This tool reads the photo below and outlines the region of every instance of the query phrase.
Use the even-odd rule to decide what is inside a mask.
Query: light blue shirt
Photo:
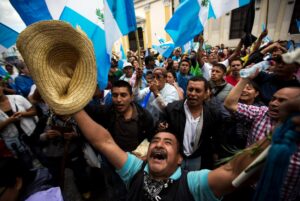
[[[215,196],[211,190],[208,184],[208,174],[211,170],[202,170],[198,171],[193,171],[188,173],[187,176],[188,187],[195,200],[196,201],[204,201],[208,200],[213,201],[220,201]],[[131,180],[137,172],[141,169],[143,161],[138,158],[130,153],[126,153],[128,154],[128,158],[125,164],[121,169],[116,171],[127,186],[129,186]],[[178,167],[176,171],[170,176],[170,179],[177,180],[179,179],[182,173],[181,171],[181,167]],[[149,167],[147,163],[144,169],[145,173],[149,173]]]

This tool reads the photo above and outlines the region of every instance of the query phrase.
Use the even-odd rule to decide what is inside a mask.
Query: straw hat
[[[94,51],[92,43],[82,31],[74,29],[70,24],[62,21],[51,20],[49,21],[43,21],[35,23],[29,26],[23,31],[20,34],[17,41],[17,47],[29,69],[32,77],[36,84],[37,88],[45,102],[47,102],[56,114],[65,115],[72,114],[80,110],[91,100],[95,90],[97,81],[96,76],[96,67]]]

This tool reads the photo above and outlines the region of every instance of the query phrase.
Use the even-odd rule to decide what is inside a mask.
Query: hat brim
[[[96,65],[93,44],[84,33],[75,29],[69,24],[65,22],[56,20],[38,22],[27,27],[19,36],[17,42],[17,47],[30,71],[30,73],[36,85],[38,90],[42,97],[56,113],[62,115],[67,115],[75,113],[82,109],[92,98],[97,84],[96,73]]]

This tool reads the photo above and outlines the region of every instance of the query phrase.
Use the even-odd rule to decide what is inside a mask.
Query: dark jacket
[[[93,106],[89,106],[85,108],[86,111],[93,120],[100,124],[107,129],[111,134],[113,138],[114,136],[114,132],[113,132],[116,119],[116,113],[113,107],[113,105],[103,106]],[[151,139],[154,133],[154,124],[153,119],[151,115],[148,111],[144,109],[138,104],[134,102],[133,103],[136,107],[138,115],[138,132],[139,134],[138,138],[139,142],[142,142],[146,137],[149,141]]]
[[[192,158],[197,157],[201,155],[201,164],[202,162],[201,168],[212,168],[214,164],[213,158],[213,154],[217,154],[220,149],[220,141],[219,143],[221,133],[222,123],[222,117],[221,110],[217,104],[210,102],[205,102],[203,106],[203,127],[201,136],[199,142],[199,148],[189,157],[185,156],[183,157]],[[184,100],[180,100],[169,104],[168,105],[165,110],[165,116],[162,117],[162,119],[167,121],[170,126],[170,130],[175,134],[182,144],[183,142],[185,125],[186,121],[186,117],[184,109]]]
[[[260,89],[260,94],[265,105],[268,105],[272,97],[275,93],[277,91],[280,89],[287,87],[300,87],[300,83],[295,76],[294,79],[293,79],[286,81],[282,80],[275,74],[269,74],[265,72],[260,72],[258,76],[254,79],[254,83],[255,82],[259,85]]]

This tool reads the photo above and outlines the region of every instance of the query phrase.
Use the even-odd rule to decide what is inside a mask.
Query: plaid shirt
[[[264,138],[267,134],[271,132],[273,127],[276,124],[270,118],[267,113],[269,108],[265,106],[260,106],[247,105],[238,103],[237,115],[241,116],[248,121],[252,121],[251,131],[251,135],[248,136],[247,143],[248,145],[252,144],[257,141]],[[285,180],[284,185],[281,191],[281,200],[285,201],[289,201],[296,200],[297,195],[300,191],[300,144],[298,144],[298,148],[296,153],[292,155]]]

